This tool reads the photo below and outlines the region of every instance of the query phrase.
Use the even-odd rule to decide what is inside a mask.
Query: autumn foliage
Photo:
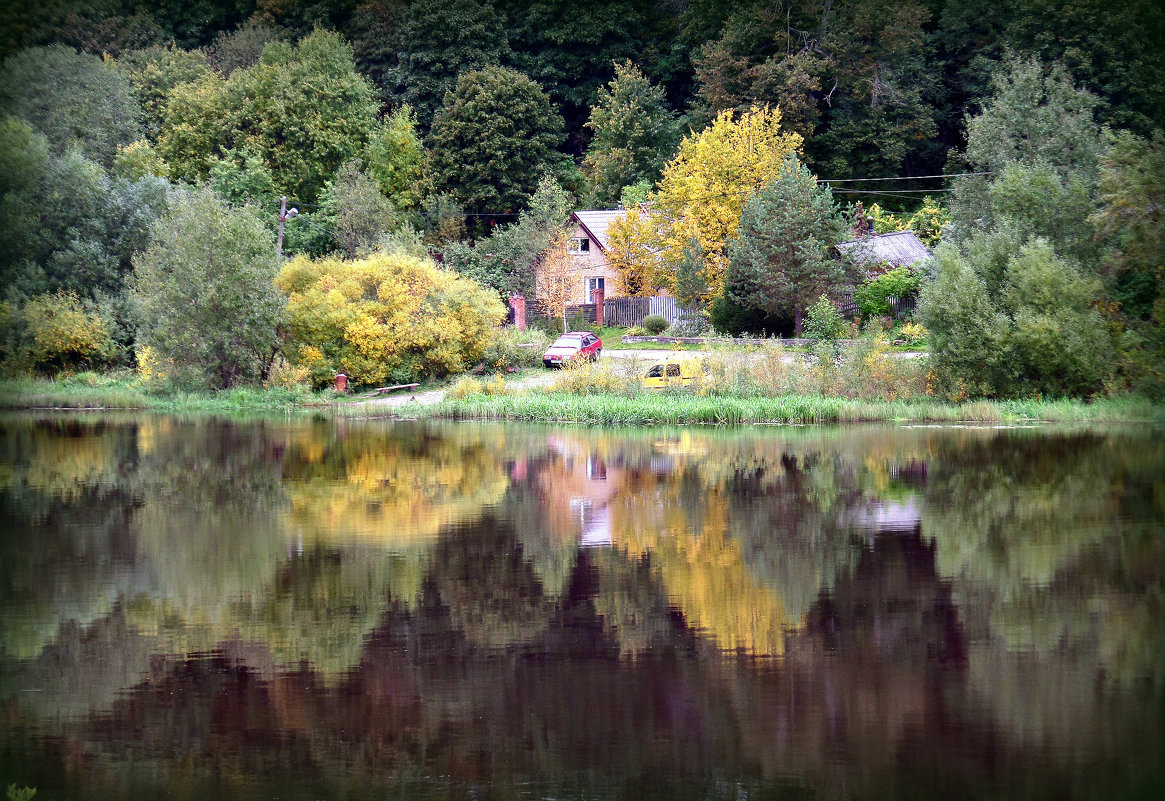
[[[505,310],[497,295],[470,280],[440,269],[431,261],[407,255],[379,253],[364,259],[346,262],[335,258],[316,260],[300,257],[283,266],[275,285],[288,295],[288,356],[294,363],[309,368],[314,385],[329,384],[337,372],[344,372],[355,385],[399,383],[460,372],[480,361],[495,327],[503,319]]]

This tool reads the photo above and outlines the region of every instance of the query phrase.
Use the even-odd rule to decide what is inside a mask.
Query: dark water
[[[42,799],[393,799],[1159,798],[1165,795],[1165,436],[1151,429],[769,428],[741,431],[602,431],[490,426],[13,416],[0,419],[0,784],[35,788]]]

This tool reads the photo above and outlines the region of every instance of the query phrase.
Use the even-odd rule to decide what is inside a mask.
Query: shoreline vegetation
[[[1108,399],[1092,402],[1069,400],[1035,400],[977,401],[957,404],[938,401],[864,401],[834,397],[793,395],[774,397],[701,396],[669,391],[655,394],[635,396],[528,393],[504,396],[473,395],[462,399],[447,400],[433,408],[428,416],[465,421],[522,421],[594,426],[682,426],[807,425],[864,423],[1002,424],[1091,422],[1165,423],[1165,410],[1148,402],[1132,398]]]
[[[705,394],[687,389],[648,391],[624,383],[621,388],[578,391],[576,371],[566,370],[552,385],[533,388],[504,388],[504,380],[482,383],[471,380],[427,388],[445,390],[444,399],[432,404],[407,403],[392,405],[368,403],[368,395],[339,395],[330,390],[317,393],[299,385],[287,388],[250,388],[201,392],[149,389],[129,374],[106,375],[86,373],[56,380],[26,379],[0,381],[0,411],[114,412],[133,411],[184,414],[318,414],[341,417],[396,420],[516,421],[595,426],[685,426],[807,425],[885,422],[926,424],[1121,423],[1165,424],[1165,407],[1134,395],[1085,401],[1069,399],[982,400],[950,402],[924,396],[905,400],[865,399],[792,392],[773,396],[724,390]]]

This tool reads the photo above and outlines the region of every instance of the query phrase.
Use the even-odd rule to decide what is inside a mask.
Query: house
[[[931,257],[930,252],[911,230],[881,234],[872,234],[861,236],[853,240],[837,244],[836,248],[839,253],[852,259],[858,266],[863,268],[872,276],[893,268],[928,261]]]
[[[594,303],[596,290],[602,290],[605,297],[613,297],[617,292],[617,275],[609,264],[608,255],[609,243],[607,232],[611,223],[627,213],[621,209],[609,210],[583,210],[572,213],[568,225],[568,252],[571,257],[571,304]]]

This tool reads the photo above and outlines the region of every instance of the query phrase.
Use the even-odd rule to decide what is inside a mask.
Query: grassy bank
[[[753,385],[700,394],[682,390],[650,391],[638,389],[628,378],[605,370],[582,372],[564,371],[554,387],[523,390],[504,389],[499,395],[480,391],[459,392],[456,382],[442,402],[433,406],[409,405],[405,411],[361,403],[362,396],[337,397],[332,392],[313,393],[305,388],[241,388],[218,392],[192,392],[146,387],[129,374],[100,375],[91,373],[55,380],[12,380],[0,382],[0,409],[143,410],[171,413],[242,414],[326,413],[355,417],[390,417],[399,416],[461,420],[520,421],[590,425],[771,425],[873,422],[1004,424],[1030,422],[1150,422],[1165,425],[1165,407],[1137,398],[1102,399],[1095,402],[1024,400],[953,403],[917,396],[907,400],[854,399],[811,392],[784,391],[765,394]]]
[[[165,387],[148,387],[129,372],[105,374],[85,373],[53,380],[35,379],[11,379],[0,382],[0,409],[121,410],[147,410],[163,412],[236,413],[283,413],[315,410],[331,406],[327,394],[316,394],[303,387],[281,388],[260,388],[244,387],[222,391],[191,392]]]
[[[1136,399],[1113,399],[1087,403],[1080,401],[980,401],[958,404],[935,401],[870,401],[818,396],[791,395],[776,397],[703,396],[666,393],[628,396],[617,394],[577,395],[554,393],[524,393],[499,396],[473,395],[465,398],[447,400],[428,411],[434,416],[463,420],[501,420],[555,422],[589,425],[687,425],[810,424],[864,422],[890,422],[1002,424],[1028,422],[1066,422],[1165,421],[1165,409]]]

